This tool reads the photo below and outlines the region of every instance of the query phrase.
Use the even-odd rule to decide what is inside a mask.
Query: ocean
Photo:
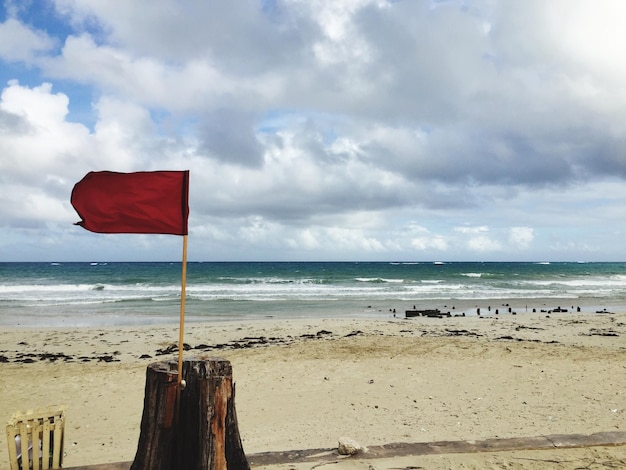
[[[626,306],[626,263],[545,263],[499,262],[489,263],[467,262],[434,263],[430,262],[189,262],[187,266],[186,301],[186,322],[211,321],[239,321],[247,319],[310,317],[385,317],[404,316],[405,309],[428,308],[453,309],[455,314],[475,315],[477,309],[508,305],[523,313],[532,309],[583,306],[581,311]],[[181,262],[65,262],[43,263],[0,263],[0,325],[56,327],[61,326],[115,326],[178,322],[181,286]]]

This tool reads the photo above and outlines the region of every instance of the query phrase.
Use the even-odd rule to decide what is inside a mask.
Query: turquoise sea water
[[[395,308],[400,316],[407,308],[455,308],[457,312],[474,313],[475,306],[500,305],[506,300],[516,307],[569,307],[581,304],[591,307],[626,305],[626,263],[509,263],[355,262],[192,262],[187,265],[186,321],[215,321],[273,317],[389,316]],[[178,322],[181,285],[181,263],[64,263],[0,263],[0,326],[79,326],[144,324],[158,322]]]

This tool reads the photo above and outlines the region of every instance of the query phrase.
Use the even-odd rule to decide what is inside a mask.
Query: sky
[[[169,235],[107,235],[91,233],[73,224],[80,219],[69,202],[73,186],[89,171],[190,170],[188,260],[196,261],[626,261],[626,2],[619,0],[240,0],[235,2],[182,0],[5,0],[0,9],[0,261],[153,261],[182,259],[182,237]]]

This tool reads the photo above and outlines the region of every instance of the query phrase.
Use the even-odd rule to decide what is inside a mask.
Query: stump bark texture
[[[144,404],[138,448],[130,470],[250,470],[241,442],[234,401],[235,389],[232,379],[232,368],[230,362],[220,358],[184,360],[183,365],[183,378],[187,386],[181,391],[178,385],[177,362],[173,361],[153,363],[147,367]]]

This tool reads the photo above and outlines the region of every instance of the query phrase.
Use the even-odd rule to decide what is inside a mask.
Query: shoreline
[[[546,313],[435,318],[331,318],[265,319],[244,322],[189,323],[185,331],[186,357],[205,355],[223,357],[232,362],[237,391],[237,411],[245,453],[334,447],[339,436],[348,435],[367,447],[395,442],[422,442],[523,437],[551,434],[589,434],[595,432],[623,431],[626,412],[626,310],[608,314],[582,313]],[[66,467],[133,460],[142,409],[146,365],[176,358],[177,325],[144,325],[140,326],[81,328],[10,328],[0,332],[0,373],[0,415],[8,419],[14,411],[67,403]],[[6,442],[0,441],[0,461],[6,460]],[[26,382],[29,393],[17,393]]]
[[[517,314],[549,313],[558,308],[567,309],[568,313],[626,312],[626,300],[622,301],[612,298],[558,299],[543,297],[539,298],[453,299],[445,301],[435,300],[394,300],[366,299],[361,302],[328,300],[323,303],[316,302],[298,304],[288,313],[282,304],[279,313],[229,314],[218,312],[199,315],[187,304],[185,324],[194,325],[265,321],[282,321],[306,319],[341,319],[378,320],[394,318],[403,318],[405,310],[420,309],[438,309],[444,313],[448,312],[452,315],[477,316],[477,308],[482,316],[494,315],[497,309],[499,315],[507,315],[510,309]],[[96,309],[87,314],[76,307],[74,313],[54,316],[59,307],[45,309],[41,307],[35,310],[46,310],[46,315],[23,308],[19,317],[11,310],[0,310],[0,325],[4,329],[46,329],[135,328],[179,325],[179,303],[171,311],[170,315],[161,314],[157,315],[129,314],[126,309],[108,305],[89,306]]]

